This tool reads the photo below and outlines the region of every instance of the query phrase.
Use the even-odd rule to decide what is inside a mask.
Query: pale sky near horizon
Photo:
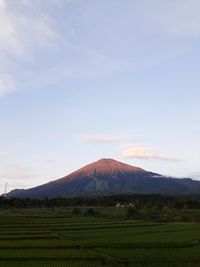
[[[5,182],[8,182],[8,190],[16,188],[29,188],[59,178],[89,163],[102,158],[112,158],[132,165],[163,174],[180,177],[191,177],[200,180],[200,104],[200,0],[194,0],[42,0],[0,0],[0,144],[0,193],[3,192]]]

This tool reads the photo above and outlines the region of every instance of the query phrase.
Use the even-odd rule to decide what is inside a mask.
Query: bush
[[[134,207],[130,206],[127,208],[127,212],[126,215],[127,219],[138,219],[139,215],[138,210]]]
[[[99,214],[100,213],[92,208],[88,208],[84,213],[85,216],[93,217],[97,217]]]
[[[74,207],[72,210],[72,214],[75,215],[81,215],[81,209],[77,207]]]

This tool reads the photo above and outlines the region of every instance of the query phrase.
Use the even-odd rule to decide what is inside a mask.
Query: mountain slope
[[[61,197],[78,196],[106,195],[117,194],[130,194],[134,193],[141,194],[152,194],[175,195],[200,194],[200,182],[189,179],[178,179],[166,177],[156,173],[146,171],[140,168],[131,166],[111,159],[102,159],[98,161],[88,165],[74,172],[67,176],[49,183],[26,190],[14,190],[9,193],[7,197],[18,197],[43,198],[47,197],[51,198],[61,196]]]

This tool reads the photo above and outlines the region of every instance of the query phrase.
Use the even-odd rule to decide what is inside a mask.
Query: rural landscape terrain
[[[179,267],[200,266],[200,196],[195,194],[200,184],[190,179],[178,179],[164,176],[135,167],[110,159],[103,159],[86,166],[65,177],[41,186],[26,190],[14,190],[0,198],[0,266],[11,267],[39,266],[44,267],[66,267],[135,266],[144,266]],[[176,194],[172,194],[174,189]]]
[[[34,267],[70,267],[131,266],[139,267],[142,266],[181,267],[200,266],[200,223],[191,222],[162,222],[155,220],[142,220],[127,218],[124,213],[124,208],[105,207],[100,209],[104,213],[103,217],[94,216],[91,211],[86,215],[82,216],[74,214],[76,212],[68,208],[45,210],[25,210],[1,211],[0,218],[0,267],[23,267],[27,266]],[[82,211],[87,208],[81,208]]]
[[[0,0],[0,267],[200,267],[200,0]]]

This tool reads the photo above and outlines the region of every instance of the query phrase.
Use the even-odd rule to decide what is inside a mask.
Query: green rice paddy
[[[78,217],[71,218],[64,214],[47,213],[47,215],[40,213],[28,213],[22,212],[20,213],[0,214],[0,267],[85,267],[122,266],[151,267],[155,266],[168,267],[181,267],[200,266],[200,224],[196,223],[167,223],[127,220]]]

